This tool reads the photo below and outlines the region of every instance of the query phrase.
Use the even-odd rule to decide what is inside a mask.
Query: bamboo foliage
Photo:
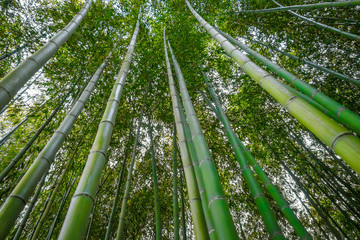
[[[358,0],[350,0],[352,1],[326,2],[317,3],[309,4],[295,5],[289,6],[285,6],[274,8],[267,9],[253,10],[247,10],[241,11],[238,13],[265,13],[281,11],[289,10],[310,9],[328,8],[343,7],[348,7],[360,5],[360,1]]]
[[[179,85],[180,90],[185,111],[189,124],[190,130],[196,151],[197,156],[202,177],[203,177],[205,190],[208,200],[208,207],[212,221],[216,230],[216,234],[219,239],[239,239],[230,212],[229,207],[226,201],[225,197],[215,164],[214,163],[202,131],[199,121],[197,117],[188,92],[180,67],[170,45],[169,46]]]
[[[256,179],[251,179],[252,181],[246,179],[253,175],[250,173],[248,177],[244,172],[247,170],[250,170],[248,164],[250,164],[256,173],[259,178],[263,183],[270,195],[274,199],[281,211],[288,220],[293,227],[298,236],[302,239],[312,239],[309,234],[293,212],[286,201],[267,175],[253,157],[249,151],[244,145],[239,138],[235,133],[228,119],[214,90],[205,73],[203,73],[205,80],[207,86],[211,96],[216,106],[217,116],[224,126],[227,135],[235,153],[235,155],[241,167],[245,179],[248,181],[249,185],[253,182],[256,182]],[[272,224],[276,223],[276,218],[271,221]],[[271,209],[266,214],[262,213],[265,215],[270,215]],[[248,187],[253,191],[254,187]],[[259,207],[260,211],[265,209]],[[266,206],[269,208],[271,206]]]
[[[87,0],[83,6],[79,13],[77,13],[67,26],[63,29],[51,39],[41,48],[35,53],[24,61],[17,67],[3,78],[0,81],[0,110],[4,108],[7,104],[16,94],[33,75],[53,56],[58,50],[70,37],[75,31],[85,17],[91,5],[92,0]]]
[[[99,67],[87,85],[85,89],[70,111],[60,125],[47,144],[38,156],[2,206],[0,210],[0,222],[6,223],[0,225],[0,239],[5,238],[20,213],[43,175],[47,172],[55,158],[56,154],[59,150],[84,107],[92,92],[106,65],[106,61],[112,55],[110,54]]]
[[[193,221],[195,236],[196,239],[209,239],[209,236],[203,209],[200,197],[199,189],[193,165],[191,160],[186,138],[185,133],[184,126],[180,116],[180,112],[181,106],[178,105],[177,92],[172,74],[172,72],[167,50],[167,47],[165,35],[165,30],[164,32],[164,37],[165,59],[166,63],[170,89],[173,109],[174,118],[175,118],[177,134],[179,139],[178,140],[182,162],[190,203],[190,208]]]
[[[107,152],[111,137],[114,124],[118,109],[121,96],[132,59],[139,30],[141,13],[140,10],[139,14],[134,32],[124,61],[122,65],[113,88],[101,121],[99,125],[97,133],[83,172],[71,201],[65,220],[60,233],[59,239],[79,239],[83,237],[86,231],[89,216],[90,216],[101,175],[105,164]]]
[[[310,85],[303,81],[293,74],[276,64],[272,62],[268,59],[238,41],[222,31],[218,30],[219,32],[233,44],[240,47],[242,49],[257,60],[262,63],[278,75],[283,78],[289,83],[293,85],[308,97],[318,103],[325,108],[325,113],[330,112],[334,118],[336,120],[357,133],[360,134],[360,116],[356,114],[339,103],[335,101],[326,95]],[[358,81],[359,85],[360,87],[360,81]],[[309,102],[312,103],[312,101]]]
[[[249,76],[253,79],[264,89],[270,94],[294,116],[298,120],[307,128],[332,149],[346,161],[356,172],[360,173],[360,139],[355,136],[346,129],[320,111],[305,100],[298,96],[294,90],[286,86],[277,80],[264,70],[258,66],[243,54],[224,37],[213,27],[202,18],[191,6],[187,0],[186,1],[190,10],[200,23],[207,31],[244,70]]]

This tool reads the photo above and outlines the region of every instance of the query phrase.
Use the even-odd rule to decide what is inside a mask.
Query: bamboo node
[[[340,140],[340,138],[341,138],[348,135],[354,135],[350,132],[344,132],[346,133],[342,133],[338,135],[334,138],[332,144],[331,143],[331,148],[334,152],[334,148],[338,140]]]
[[[89,193],[83,192],[75,194],[74,194],[72,198],[77,198],[75,197],[83,196],[87,197],[91,199],[94,204],[95,200],[94,199]]]
[[[219,195],[216,195],[214,196],[210,199],[208,204],[208,208],[210,208],[211,205],[214,201],[219,200],[224,200],[225,202],[225,198],[224,197]]]

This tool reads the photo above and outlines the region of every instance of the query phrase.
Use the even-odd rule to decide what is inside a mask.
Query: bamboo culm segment
[[[0,222],[5,223],[0,225],[0,239],[4,239],[10,231],[18,216],[21,212],[42,176],[47,172],[54,160],[56,154],[61,147],[71,129],[84,107],[91,94],[94,89],[97,82],[106,65],[106,62],[110,54],[109,55],[100,66],[95,73],[87,85],[86,89],[83,92],[70,111],[60,125],[47,144],[34,161],[28,170],[1,207],[0,212]]]
[[[17,67],[3,78],[0,81],[0,110],[5,107],[8,103],[24,85],[51,57],[55,54],[62,45],[66,42],[75,31],[85,17],[90,7],[92,0],[87,0],[87,1],[82,8],[69,23],[69,24],[51,39],[41,48],[35,53],[24,61]]]
[[[197,117],[188,92],[180,67],[170,45],[169,47],[173,61],[178,81],[183,104],[188,121],[193,141],[195,147],[201,173],[203,177],[205,190],[208,200],[208,207],[216,233],[219,239],[230,239],[232,240],[239,239],[233,220],[231,216],[229,207],[226,201],[224,192],[214,163],[201,128],[199,121]]]
[[[349,130],[341,126],[335,121],[310,104],[305,100],[295,94],[294,95],[295,90],[289,91],[289,88],[277,80],[264,70],[251,61],[249,58],[244,55],[224,37],[198,14],[196,12],[186,0],[187,3],[191,11],[200,23],[224,49],[244,70],[248,75],[252,78],[264,89],[271,95],[293,115],[299,121],[327,145],[329,146],[349,164],[356,172],[360,173],[360,139],[350,133]]]
[[[118,240],[122,239],[122,237],[125,227],[125,221],[127,209],[128,200],[130,195],[131,186],[131,182],[133,173],[134,166],[136,159],[136,154],[137,148],[139,141],[140,135],[140,131],[146,103],[150,83],[149,81],[145,95],[141,112],[138,126],[137,127],[135,139],[133,147],[133,150],[130,165],[128,171],[127,179],[125,185],[125,190],[123,198],[121,210],[120,214],[118,227],[117,229],[116,240]]]
[[[266,13],[273,12],[290,10],[309,9],[329,8],[342,7],[348,7],[360,5],[360,1],[358,0],[352,0],[350,1],[328,2],[317,3],[311,4],[295,5],[289,6],[285,6],[274,8],[267,9],[253,10],[247,10],[241,11],[238,13]]]
[[[360,116],[356,114],[339,103],[335,101],[326,95],[315,88],[309,85],[303,81],[293,74],[284,69],[275,63],[271,62],[270,60],[256,52],[251,49],[230,36],[222,31],[217,30],[234,45],[238,46],[257,60],[266,66],[272,71],[281,77],[285,79],[288,83],[292,84],[304,94],[318,103],[325,108],[326,112],[331,112],[335,116],[337,116],[333,118],[338,121],[348,128],[360,134]]]
[[[117,113],[122,92],[130,66],[139,30],[140,18],[140,12],[133,36],[132,37],[125,59],[122,65],[113,88],[101,121],[99,125],[97,133],[83,172],[71,201],[66,217],[59,236],[59,239],[79,239],[83,238],[86,231],[88,222],[94,203],[95,197],[102,172],[105,165],[106,157],[108,148],[111,138],[113,127]]]
[[[174,235],[174,240],[179,240],[179,216],[178,197],[178,192],[177,173],[177,154],[176,135],[176,123],[174,123],[173,140],[173,215]]]
[[[187,122],[186,118],[181,101],[178,94],[177,95],[177,103],[179,107],[179,109],[180,117],[184,127],[184,131],[190,156],[195,173],[198,186],[200,193],[201,201],[203,209],[209,235],[210,239],[211,240],[217,240],[216,229],[212,226],[214,225],[211,218],[208,206],[208,200],[204,186],[204,181],[202,176],[201,173],[195,147],[192,138],[188,123]]]
[[[150,116],[149,118],[149,128],[150,146],[151,150],[152,168],[153,181],[154,193],[154,198],[155,212],[156,232],[156,240],[161,240],[161,228],[160,209],[160,203],[158,186],[158,182],[156,172],[156,165],[155,152],[153,138],[152,132],[153,134],[153,129],[150,122]]]
[[[178,105],[177,92],[172,73],[169,59],[168,55],[165,34],[164,30],[164,37],[165,59],[166,63],[169,82],[169,86],[172,100],[173,112],[175,120],[179,146],[182,163],[185,175],[186,184],[188,192],[190,203],[190,209],[193,222],[195,236],[196,240],[209,239],[209,236],[203,209],[196,177],[195,173],[188,148],[184,130],[184,126],[180,116],[180,110],[181,106]]]
[[[346,32],[330,26],[320,23],[308,18],[289,10],[286,11],[294,15],[299,18],[311,23],[321,28],[323,28],[349,38],[355,40],[360,41],[360,36],[358,35]],[[283,6],[274,0],[270,0],[273,2],[277,5],[281,7],[283,7]]]
[[[267,175],[256,161],[248,150],[243,144],[239,138],[235,133],[221,105],[220,101],[207,77],[205,73],[203,72],[206,83],[211,96],[218,112],[217,116],[224,126],[230,142],[232,146],[235,153],[236,157],[240,164],[242,169],[244,169],[243,162],[241,165],[241,161],[245,161],[252,166],[256,173],[259,178],[262,182],[273,199],[274,199],[281,211],[288,220],[293,227],[298,236],[303,240],[308,239],[312,239],[308,232],[306,230],[291,209],[286,201]],[[240,156],[246,159],[239,159]],[[266,214],[270,214],[269,212]],[[276,218],[275,221],[276,224]]]

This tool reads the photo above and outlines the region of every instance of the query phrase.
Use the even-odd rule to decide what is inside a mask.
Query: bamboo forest
[[[360,239],[360,0],[292,0],[0,0],[0,240],[37,239],[85,240],[136,239],[256,240],[309,239]]]

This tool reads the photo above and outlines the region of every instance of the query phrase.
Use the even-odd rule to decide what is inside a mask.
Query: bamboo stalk
[[[348,7],[360,5],[360,1],[358,0],[352,0],[350,1],[329,2],[325,2],[310,4],[305,4],[299,5],[285,6],[274,8],[265,9],[257,10],[246,10],[238,12],[239,13],[265,13],[290,10],[310,9],[329,8],[344,7]]]
[[[17,67],[3,78],[0,81],[0,110],[6,106],[7,104],[25,84],[42,66],[46,64],[46,63],[58,50],[70,37],[75,31],[85,17],[90,7],[92,0],[88,0],[83,6],[79,13],[77,13],[74,17],[65,28],[64,28],[35,53],[24,61]]]
[[[190,208],[193,221],[194,228],[195,238],[199,240],[202,239],[209,239],[209,236],[203,209],[202,204],[199,188],[196,177],[193,164],[191,160],[186,138],[185,133],[184,125],[181,119],[180,110],[181,112],[182,107],[178,105],[177,92],[172,74],[171,67],[168,55],[165,34],[164,30],[164,39],[165,57],[166,63],[170,89],[173,108],[173,112],[176,124],[177,136],[178,134],[179,142],[180,153],[184,170],[187,187],[190,201]]]
[[[174,123],[173,138],[173,216],[174,236],[174,240],[179,240],[179,214],[178,199],[178,195],[177,172],[177,154],[176,135],[176,123]]]
[[[178,80],[179,86],[186,115],[189,122],[189,126],[196,151],[202,176],[203,175],[205,191],[208,198],[208,207],[212,221],[216,230],[216,234],[219,239],[239,239],[233,220],[230,213],[229,207],[226,201],[224,192],[214,163],[205,139],[193,106],[179,65],[170,45],[169,46]]]
[[[83,237],[86,231],[89,216],[92,210],[102,171],[105,165],[106,157],[108,148],[111,138],[114,124],[120,102],[120,100],[133,55],[140,24],[141,10],[140,10],[135,29],[124,61],[122,65],[113,88],[101,121],[92,147],[83,172],[76,189],[69,207],[65,220],[60,233],[59,239],[79,239]]]
[[[360,139],[349,132],[349,130],[341,126],[336,122],[324,114],[316,108],[293,92],[295,92],[295,90],[290,91],[288,87],[278,81],[268,73],[259,67],[244,55],[214,28],[201,17],[191,6],[187,0],[186,1],[189,8],[198,21],[225,50],[244,70],[248,74],[264,89],[270,94],[296,118],[312,132],[339,155],[357,172],[360,173]]]
[[[0,239],[3,239],[9,232],[33,191],[43,175],[47,172],[55,158],[56,153],[58,152],[70,131],[85,105],[95,87],[95,85],[104,69],[106,65],[106,61],[111,55],[110,53],[108,56],[96,71],[78,100],[69,112],[49,141],[38,156],[20,181],[0,209],[0,221],[5,223],[0,225]]]

